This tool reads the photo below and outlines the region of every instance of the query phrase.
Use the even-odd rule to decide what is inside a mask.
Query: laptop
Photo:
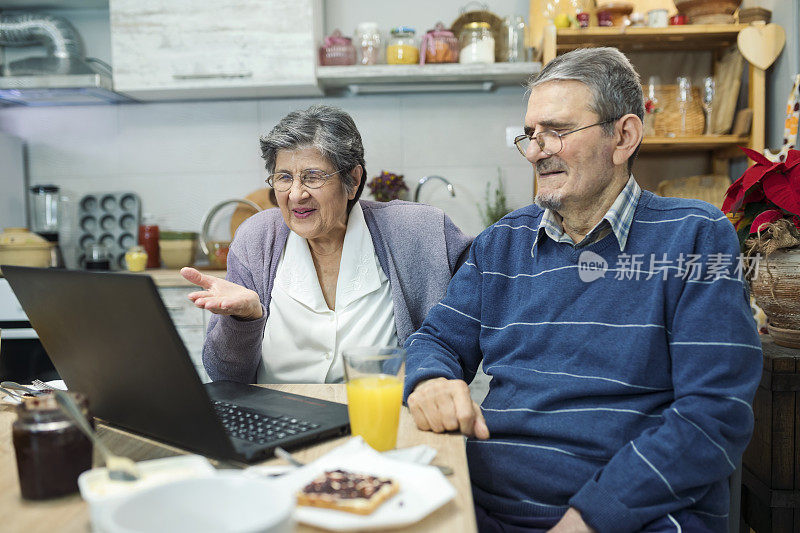
[[[278,446],[291,449],[349,433],[349,422],[346,405],[228,381],[202,383],[150,276],[145,275],[63,270],[2,265],[2,270],[67,388],[87,395],[93,415],[110,424],[216,458],[250,463],[270,457]]]

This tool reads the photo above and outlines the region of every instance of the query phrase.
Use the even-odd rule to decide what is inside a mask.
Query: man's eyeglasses
[[[595,126],[616,122],[620,118],[614,118],[585,126],[569,131],[562,133],[558,133],[552,130],[545,130],[532,135],[525,134],[518,136],[514,139],[514,143],[522,155],[525,156],[528,148],[533,139],[540,149],[545,155],[550,156],[557,154],[563,149],[563,137],[570,134]]]
[[[309,189],[317,189],[321,187],[333,176],[341,172],[341,170],[327,174],[319,170],[305,170],[300,173],[299,178],[301,185]],[[277,191],[281,192],[285,192],[291,189],[295,178],[292,174],[286,173],[276,173],[271,175],[265,180],[268,185]]]

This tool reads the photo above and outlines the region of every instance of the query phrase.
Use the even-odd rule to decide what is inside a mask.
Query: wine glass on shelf
[[[704,78],[703,83],[703,87],[702,106],[705,113],[705,129],[704,133],[707,135],[712,135],[712,123],[713,101],[715,94],[715,81],[713,77],[709,76]]]

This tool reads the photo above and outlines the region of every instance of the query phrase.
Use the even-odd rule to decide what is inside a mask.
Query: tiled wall
[[[477,203],[482,202],[486,181],[495,181],[500,167],[511,207],[529,204],[532,192],[532,167],[513,149],[505,145],[505,126],[521,126],[526,102],[523,88],[502,88],[495,93],[465,93],[370,96],[313,99],[142,104],[82,107],[10,108],[0,111],[0,129],[27,140],[30,149],[30,184],[54,183],[76,199],[88,192],[132,190],[142,198],[143,211],[154,214],[164,228],[198,231],[203,214],[216,203],[227,198],[241,197],[263,185],[264,172],[257,139],[289,111],[319,102],[340,106],[353,115],[364,139],[368,175],[374,176],[384,169],[404,174],[411,188],[422,175],[439,174],[454,183],[457,197],[450,198],[441,182],[431,181],[421,190],[421,201],[442,207],[466,232],[478,233],[483,227],[477,214]]]

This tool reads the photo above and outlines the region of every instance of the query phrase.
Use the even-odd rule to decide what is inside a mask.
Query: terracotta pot
[[[756,300],[756,304],[764,310],[768,320],[768,327],[773,335],[773,339],[777,345],[792,347],[800,347],[800,247],[773,252],[767,259],[762,257],[759,264],[756,278],[751,281],[751,291]],[[792,332],[795,332],[795,340],[792,340]]]

